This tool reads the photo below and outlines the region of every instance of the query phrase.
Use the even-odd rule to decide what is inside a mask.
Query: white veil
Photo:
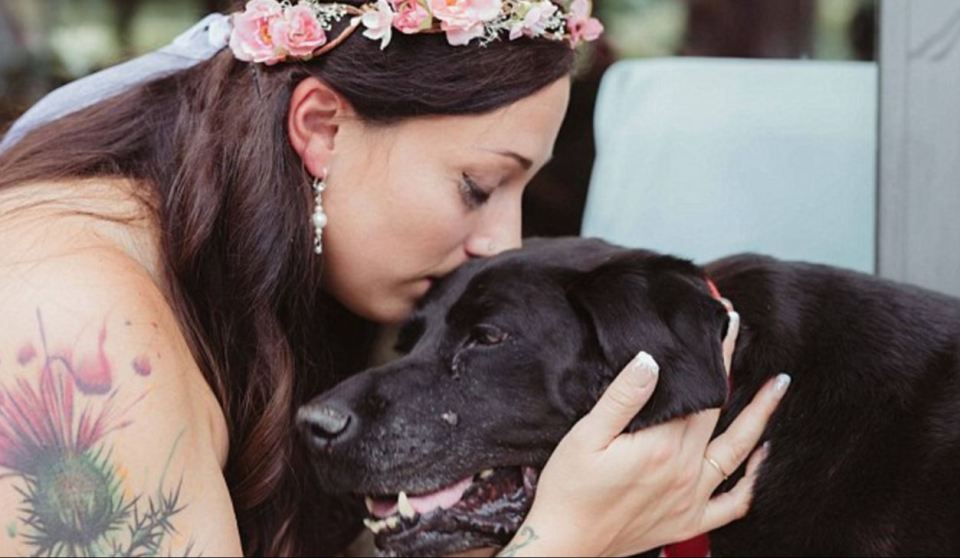
[[[0,141],[0,152],[4,151],[33,129],[63,116],[85,108],[105,99],[117,95],[138,85],[177,71],[188,68],[212,57],[227,45],[230,32],[230,17],[222,14],[216,13],[209,15],[176,38],[171,44],[152,52],[69,83],[51,92],[33,106],[18,119]]]

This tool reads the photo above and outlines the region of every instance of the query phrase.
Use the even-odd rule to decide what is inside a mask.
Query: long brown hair
[[[312,474],[304,467],[305,457],[292,432],[293,415],[300,402],[363,365],[372,329],[320,291],[322,262],[312,251],[310,178],[287,138],[286,117],[292,91],[305,77],[316,76],[344,96],[364,121],[384,125],[424,115],[482,114],[524,98],[572,71],[573,53],[565,43],[543,40],[496,41],[484,47],[449,47],[442,35],[395,35],[388,49],[381,51],[378,43],[356,33],[332,51],[309,62],[262,67],[236,61],[228,50],[193,68],[163,77],[32,131],[0,157],[0,189],[34,181],[97,177],[126,177],[144,186],[141,197],[157,222],[167,294],[195,358],[217,396],[227,419],[231,443],[225,475],[230,489],[246,554],[287,555],[339,551],[353,528],[337,522],[334,503],[311,490]]]

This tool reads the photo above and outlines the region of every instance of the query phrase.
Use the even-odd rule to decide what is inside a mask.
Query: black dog
[[[960,555],[960,300],[848,271],[751,255],[734,256],[699,268],[688,262],[642,250],[625,250],[596,240],[566,239],[530,242],[524,249],[466,265],[436,286],[400,333],[401,359],[351,378],[302,408],[298,420],[308,437],[321,483],[328,489],[366,496],[378,547],[386,554],[443,554],[474,547],[503,545],[518,527],[534,493],[537,472],[566,431],[589,410],[618,371],[642,348],[660,363],[661,377],[654,397],[628,428],[633,430],[706,408],[725,405],[717,431],[722,433],[766,381],[779,372],[790,372],[794,382],[763,435],[772,445],[758,478],[749,516],[711,534],[713,555]],[[732,389],[729,394],[720,352],[728,317],[704,280],[708,275],[736,308],[743,320],[733,362]],[[742,466],[719,490],[728,490],[743,474]]]

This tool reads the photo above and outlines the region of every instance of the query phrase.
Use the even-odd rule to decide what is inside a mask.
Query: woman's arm
[[[501,551],[500,556],[619,556],[635,554],[702,534],[742,517],[748,510],[757,469],[766,451],[755,451],[748,464],[746,474],[732,491],[710,498],[724,477],[705,457],[710,457],[725,471],[733,471],[748,458],[788,385],[789,377],[781,377],[767,385],[721,437],[709,441],[720,414],[717,408],[630,434],[620,434],[653,393],[658,376],[657,364],[648,355],[637,358],[618,376],[592,410],[564,438],[544,468],[531,512],[510,544]],[[724,358],[728,374],[740,318],[732,311],[729,332],[724,342]]]
[[[241,551],[234,512],[221,469],[226,453],[226,427],[218,407],[191,355],[167,304],[148,275],[131,260],[111,250],[92,249],[65,255],[39,254],[35,261],[3,262],[0,275],[0,425],[0,555],[240,555]]]

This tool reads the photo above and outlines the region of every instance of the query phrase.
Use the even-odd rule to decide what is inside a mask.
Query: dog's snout
[[[306,404],[299,409],[297,416],[297,424],[310,444],[317,449],[325,449],[349,439],[352,433],[357,430],[358,420],[354,413],[344,406],[333,403]]]

